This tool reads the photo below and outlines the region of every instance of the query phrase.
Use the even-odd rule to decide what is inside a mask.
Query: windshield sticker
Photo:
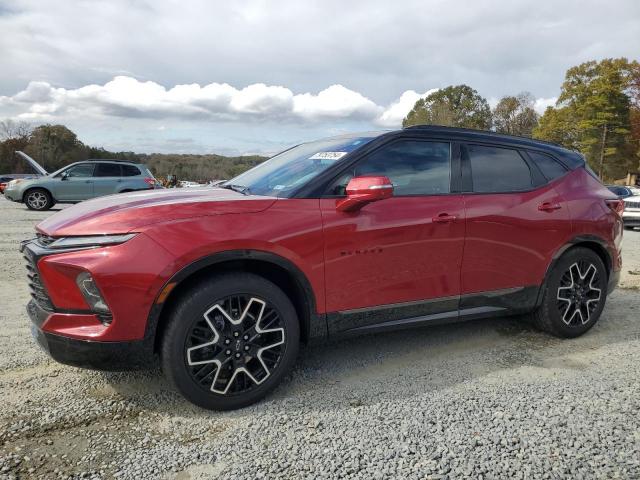
[[[338,152],[319,152],[308,158],[310,159],[329,160],[337,160],[341,158],[347,154],[349,152],[340,151]]]

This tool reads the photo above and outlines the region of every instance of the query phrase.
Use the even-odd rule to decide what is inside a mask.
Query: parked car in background
[[[4,191],[9,182],[13,180],[19,179],[23,180],[36,178],[48,174],[45,169],[28,155],[21,151],[16,151],[15,154],[23,159],[32,170],[33,168],[33,173],[8,173],[0,174],[0,193],[4,194]]]
[[[191,181],[180,181],[179,184],[181,188],[194,188],[207,186],[205,184],[201,184],[197,182]]]
[[[119,160],[96,160],[93,159],[74,163],[48,175],[29,180],[14,180],[9,182],[5,190],[5,196],[11,200],[25,203],[30,210],[47,210],[57,203],[75,203],[92,198],[117,193],[154,189],[156,185],[156,180],[145,165]]]
[[[486,132],[433,126],[341,136],[298,145],[275,156],[218,187],[133,193],[92,200],[54,214],[36,226],[37,238],[22,243],[33,297],[28,307],[36,339],[55,360],[78,366],[112,369],[133,368],[159,355],[165,374],[184,396],[201,407],[216,409],[240,408],[261,399],[292,370],[301,342],[408,327],[528,313],[539,328],[559,337],[571,338],[584,334],[598,321],[608,295],[617,285],[621,268],[622,204],[586,166],[583,155],[549,143]]]
[[[630,197],[626,197],[623,201],[624,201],[624,206],[623,219],[625,228],[631,229],[636,227],[640,227],[640,195],[635,195]]]
[[[635,195],[631,187],[626,186],[614,185],[606,185],[607,188],[619,198],[622,199]]]

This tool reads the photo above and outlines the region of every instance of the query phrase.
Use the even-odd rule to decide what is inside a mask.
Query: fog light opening
[[[85,300],[93,311],[99,314],[100,318],[111,318],[111,313],[96,284],[91,275],[87,272],[81,272],[76,279],[76,283]]]

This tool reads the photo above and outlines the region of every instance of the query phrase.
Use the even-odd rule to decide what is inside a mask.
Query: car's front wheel
[[[228,273],[214,276],[194,286],[180,297],[173,309],[163,338],[161,357],[164,372],[182,395],[195,404],[207,409],[224,410],[244,407],[259,400],[275,387],[292,368],[299,349],[300,329],[295,309],[289,299],[279,287],[262,277],[247,273]]]
[[[534,322],[541,329],[559,337],[572,338],[581,335],[590,329],[598,321],[605,304],[607,293],[608,275],[602,259],[593,251],[587,248],[577,247],[565,253],[557,262],[551,272],[544,287],[542,304],[534,314]]]
[[[34,188],[27,191],[24,196],[24,201],[27,207],[32,210],[42,211],[47,210],[53,207],[55,203],[51,195],[47,190],[40,188]]]

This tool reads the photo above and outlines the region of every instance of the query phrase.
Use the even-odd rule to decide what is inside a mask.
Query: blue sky
[[[438,0],[298,1],[237,0],[219,1],[68,0],[63,2],[36,0],[0,0],[0,117],[39,123],[64,123],[74,130],[85,143],[110,149],[155,152],[271,153],[296,142],[345,132],[399,127],[402,118],[420,96],[450,84],[467,83],[494,103],[503,95],[529,91],[535,96],[538,111],[555,101],[566,69],[589,59],[638,55],[640,32],[640,4],[637,0],[597,1],[442,1]]]

